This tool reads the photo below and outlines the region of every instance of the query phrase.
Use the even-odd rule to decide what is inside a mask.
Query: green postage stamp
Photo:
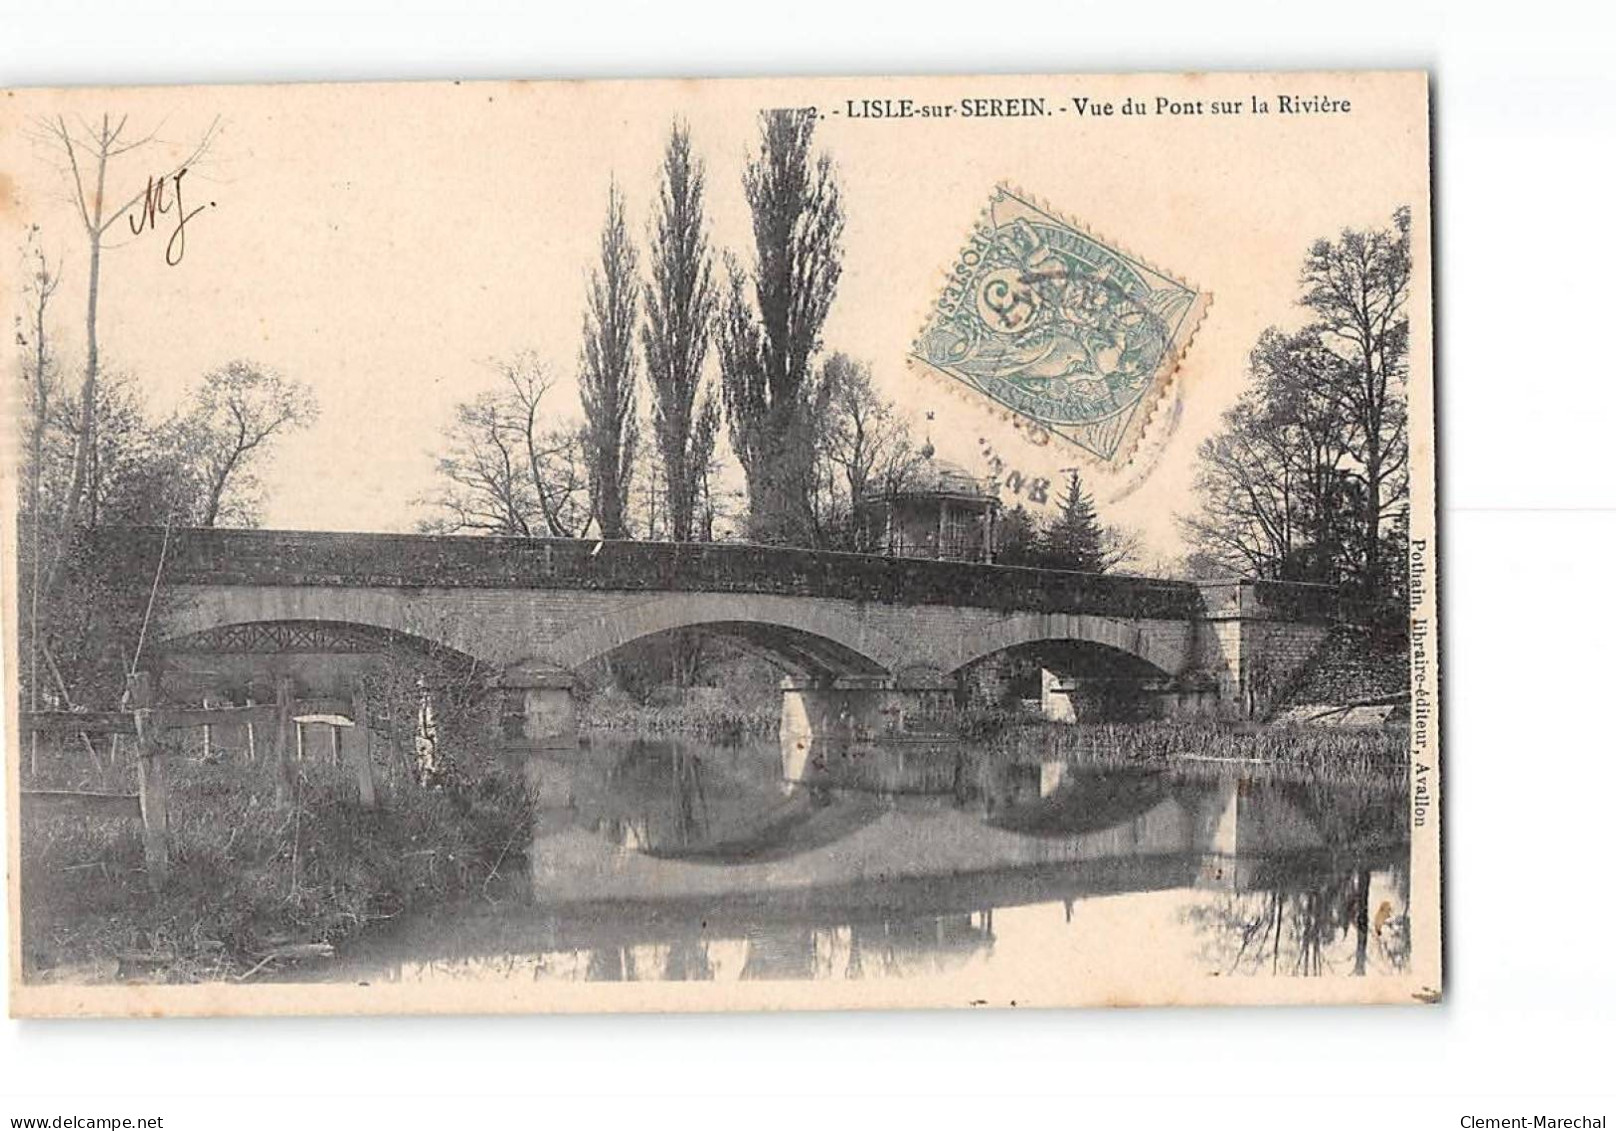
[[[931,317],[914,344],[912,359],[990,400],[1037,440],[1057,436],[1109,464],[1127,463],[1173,376],[1211,297],[1119,249],[1007,187],[999,186],[958,256]]]

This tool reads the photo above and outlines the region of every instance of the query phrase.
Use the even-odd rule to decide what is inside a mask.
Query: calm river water
[[[363,941],[326,976],[345,981],[432,983],[467,978],[590,980],[876,979],[985,974],[1029,961],[1102,976],[1149,953],[1152,961],[1220,975],[1276,976],[1384,974],[1407,962],[1407,797],[1398,787],[1287,781],[1212,765],[1206,772],[1097,770],[1060,762],[993,763],[969,747],[920,743],[841,758],[811,788],[782,782],[779,745],[634,740],[597,734],[577,756],[531,767],[550,797],[569,795],[572,803],[540,809],[523,881],[491,898],[445,907]]]

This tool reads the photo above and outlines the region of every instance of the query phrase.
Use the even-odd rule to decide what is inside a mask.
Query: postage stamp
[[[931,318],[915,341],[911,360],[964,386],[1016,417],[1036,442],[1057,436],[1111,466],[1127,462],[1171,381],[1211,297],[1113,246],[1008,187],[1000,185],[960,251]]]

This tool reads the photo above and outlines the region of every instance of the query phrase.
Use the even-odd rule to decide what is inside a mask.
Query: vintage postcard
[[[10,329],[2,547],[11,1005],[27,1016],[1436,1002],[1442,986],[1430,171],[1427,78],[1418,73],[1219,74],[15,89],[0,102],[0,217]]]

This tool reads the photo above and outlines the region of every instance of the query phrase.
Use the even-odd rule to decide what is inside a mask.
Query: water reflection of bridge
[[[564,805],[542,808],[530,855],[537,898],[553,905],[595,901],[666,901],[788,895],[799,907],[850,913],[865,905],[888,909],[910,906],[961,912],[1005,904],[1192,886],[1238,890],[1317,863],[1370,858],[1403,840],[1399,806],[1363,801],[1365,816],[1348,844],[1336,839],[1315,792],[1295,783],[1192,777],[1161,772],[1079,770],[1066,763],[1005,764],[984,756],[967,770],[971,788],[930,796],[840,788],[828,783],[783,792],[762,746],[752,756],[714,751],[693,768],[678,743],[601,744],[584,759],[567,763],[572,792]],[[699,812],[689,794],[701,789]]]
[[[1283,972],[1318,972],[1320,953],[1344,947],[1346,969],[1371,933],[1381,961],[1396,948],[1397,907],[1406,908],[1406,809],[1378,791],[1305,787],[1284,783],[1132,772],[1095,773],[1052,764],[1011,767],[969,800],[845,791],[780,793],[778,780],[747,766],[769,764],[770,752],[680,768],[668,743],[593,748],[571,812],[542,817],[532,847],[533,904],[518,913],[476,906],[454,916],[450,936],[396,944],[407,953],[430,952],[434,960],[389,963],[393,977],[431,977],[435,968],[579,981],[801,980],[943,975],[991,963],[1009,930],[1013,948],[1073,938],[1061,928],[1102,896],[1127,899],[1139,918],[1230,972],[1239,967],[1255,923],[1274,925],[1262,933],[1261,973],[1279,968],[1275,955],[1310,955]],[[672,783],[705,778],[712,803],[704,821],[687,822]],[[1368,901],[1385,908],[1370,920]]]

